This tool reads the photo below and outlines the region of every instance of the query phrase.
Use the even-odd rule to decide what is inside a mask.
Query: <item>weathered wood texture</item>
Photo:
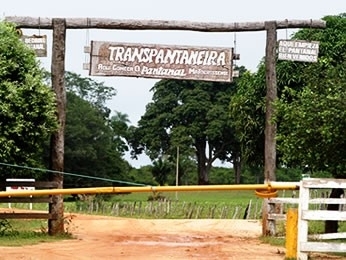
[[[0,219],[54,219],[57,217],[52,214],[46,213],[1,213],[0,215]]]
[[[7,197],[3,197],[1,198],[0,199],[0,203],[52,203],[52,198],[50,197]]]
[[[57,116],[59,127],[57,131],[51,135],[51,163],[50,168],[55,172],[50,172],[49,177],[51,181],[58,183],[58,188],[63,188],[63,173],[59,173],[64,171],[64,137],[66,117],[66,92],[64,80],[65,66],[65,57],[66,35],[65,19],[57,18],[53,20],[53,28],[52,61],[51,69],[52,79],[52,86],[56,95],[57,109]],[[49,213],[57,216],[57,220],[51,218],[48,222],[48,232],[52,235],[64,233],[64,224],[63,217],[64,214],[63,195],[53,195],[53,203],[49,204]]]
[[[265,182],[276,181],[276,176],[275,172],[276,168],[276,133],[277,127],[275,122],[273,122],[274,111],[274,107],[273,103],[277,98],[277,91],[276,68],[276,53],[277,31],[277,26],[276,22],[266,22],[267,39],[266,46],[265,64],[266,70],[266,105],[265,128],[265,133],[264,172]]]
[[[36,182],[24,181],[0,181],[0,187],[3,191],[7,187],[34,187],[37,189],[57,188],[58,186],[56,182],[34,181]],[[25,213],[11,212],[0,212],[0,219],[56,219],[56,216],[54,214],[46,213],[29,212]],[[0,197],[0,203],[53,203],[52,196],[48,196],[32,197],[29,196],[25,197]]]
[[[89,28],[100,29],[110,29],[133,30],[182,30],[206,32],[229,32],[252,31],[258,31],[265,30],[265,22],[218,23],[202,22],[180,21],[156,20],[109,19],[105,18],[66,18],[66,29],[85,29]],[[34,29],[38,28],[45,29],[53,29],[53,18],[31,17],[25,17],[9,16],[4,20],[15,23],[19,28],[29,28]],[[276,21],[277,29],[298,28],[325,28],[326,24],[324,20],[282,20],[280,21]]]

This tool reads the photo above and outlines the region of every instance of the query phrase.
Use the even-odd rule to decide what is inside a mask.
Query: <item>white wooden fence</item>
[[[345,198],[332,199],[330,198],[317,198],[311,199],[310,194],[311,194],[310,189],[334,189],[332,188],[346,189],[346,179],[309,179],[311,178],[302,180],[300,184],[298,215],[298,234],[297,251],[299,260],[307,260],[309,252],[346,252],[346,243],[340,242],[322,242],[319,240],[342,239],[346,239],[346,232],[340,233],[318,234],[319,235],[308,236],[308,222],[311,220],[320,220],[324,221],[329,220],[346,221],[346,211],[340,210],[338,211],[322,210],[315,207],[311,207],[310,204],[341,204],[343,209],[346,202]]]

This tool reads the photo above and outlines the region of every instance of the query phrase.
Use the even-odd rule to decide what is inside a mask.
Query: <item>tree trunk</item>
[[[337,233],[338,231],[338,221],[327,220],[325,223],[325,233]],[[340,198],[343,194],[344,196],[344,190],[342,189],[332,189],[331,193],[329,197],[332,198]],[[328,204],[327,206],[327,210],[330,210],[335,211],[339,210],[339,204]]]
[[[207,164],[206,149],[206,143],[205,139],[203,139],[196,142],[196,153],[197,161],[198,167],[197,165],[198,173],[198,185],[208,185],[209,183],[209,172]]]
[[[234,172],[234,178],[235,184],[240,184],[241,180],[241,159],[239,155],[239,153],[236,153],[233,160]]]

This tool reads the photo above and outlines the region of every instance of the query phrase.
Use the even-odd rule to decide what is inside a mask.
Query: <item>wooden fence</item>
[[[7,187],[12,187],[13,189],[21,187],[28,187],[38,189],[44,189],[57,188],[59,185],[55,182],[51,182],[33,181],[25,180],[21,181],[15,180],[17,181],[0,181],[0,189],[5,191]],[[33,211],[25,212],[13,212],[8,211],[4,212],[0,212],[0,219],[58,219],[54,214],[47,212],[37,212]],[[27,204],[36,203],[48,203],[48,204],[52,203],[52,198],[48,195],[44,196],[32,197],[25,196],[27,197],[8,197],[0,198],[0,203],[8,203],[10,208],[11,203],[29,203]]]
[[[340,210],[344,208],[339,206],[339,210],[335,210],[334,211],[316,208],[317,207],[311,207],[313,204],[318,205],[329,204],[346,205],[346,198],[310,198],[311,190],[316,189],[346,189],[346,179],[304,179],[300,185],[299,207],[298,212],[298,242],[297,247],[299,260],[307,260],[309,252],[346,252],[346,243],[333,241],[334,242],[325,242],[325,240],[338,239],[346,239],[346,232],[342,233],[315,234],[312,236],[308,236],[308,227],[309,221],[313,220],[326,221],[330,220],[335,221],[346,221],[346,211]]]
[[[123,201],[111,202],[94,199],[91,200],[79,201],[69,207],[65,205],[65,211],[78,212],[94,214],[110,215],[120,217],[133,217],[156,218],[168,218],[191,219],[198,219],[202,218],[215,219],[260,219],[261,213],[262,199],[250,199],[248,203],[219,203],[197,202],[174,201],[163,199],[165,200],[143,201]]]

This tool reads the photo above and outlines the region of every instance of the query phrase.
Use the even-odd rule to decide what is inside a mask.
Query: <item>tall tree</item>
[[[278,148],[281,153],[286,164],[295,166],[308,167],[312,173],[321,170],[330,172],[335,177],[346,178],[346,89],[346,56],[345,52],[346,44],[346,14],[325,17],[327,28],[323,30],[301,30],[294,37],[298,39],[320,41],[319,58],[317,63],[299,66],[298,70],[301,74],[297,79],[301,86],[301,90],[286,87],[283,96],[277,105],[278,117],[280,124],[278,139]],[[325,232],[330,233],[338,232],[338,221],[326,221]],[[336,198],[345,193],[342,189],[333,189],[330,196]],[[297,68],[291,64],[284,64],[289,72]],[[327,210],[338,210],[338,205],[328,205]],[[297,84],[293,78],[291,84]]]
[[[328,16],[323,18],[327,23],[327,28],[319,30],[306,29],[298,31],[293,37],[294,39],[320,41],[319,59],[317,63],[307,63],[284,61],[277,61],[277,77],[279,101],[276,105],[277,113],[278,134],[277,139],[278,143],[278,164],[301,167],[308,165],[313,170],[327,170],[333,172],[334,176],[344,176],[345,132],[345,51],[345,14],[337,16]],[[257,72],[245,74],[240,80],[236,93],[232,99],[230,104],[232,123],[236,130],[236,135],[241,144],[242,152],[247,164],[253,166],[263,166],[264,151],[265,85],[265,73],[263,61],[258,67]]]
[[[259,65],[257,73],[252,73],[248,71],[244,73],[238,82],[236,92],[231,99],[229,108],[231,123],[235,130],[235,135],[239,143],[243,161],[246,165],[257,168],[263,166],[264,162],[264,138],[265,116],[265,97],[266,93],[265,72],[265,68],[263,62]]]
[[[44,83],[44,75],[37,60],[34,52],[26,46],[18,37],[15,27],[8,23],[0,22],[0,129],[0,144],[1,150],[0,157],[0,161],[13,164],[36,166],[41,166],[41,161],[40,159],[43,145],[51,133],[56,129],[57,125],[55,113],[55,99],[54,94],[50,88]],[[5,172],[14,176],[10,169]]]
[[[132,150],[133,157],[145,151],[153,161],[154,160],[164,155],[174,155],[178,146],[183,153],[189,154],[189,151],[193,151],[197,165],[198,179],[198,184],[208,184],[209,180],[208,175],[213,163],[216,159],[220,159],[224,161],[230,161],[232,153],[235,149],[235,141],[233,135],[233,130],[230,126],[230,121],[228,117],[228,105],[235,85],[223,83],[191,81],[167,80],[161,80],[152,88],[153,93],[153,101],[147,105],[145,114],[143,115],[138,123],[138,127],[131,129],[132,134],[129,140]]]
[[[298,76],[294,77],[289,81],[290,87],[285,84],[285,89],[277,105],[278,117],[280,124],[278,139],[278,148],[281,153],[286,164],[301,167],[308,167],[312,172],[322,170],[328,171],[336,177],[346,177],[346,106],[346,56],[345,52],[346,44],[346,13],[338,16],[329,16],[325,17],[327,28],[323,30],[302,30],[297,33],[294,38],[299,39],[319,41],[320,45],[318,62],[310,64],[295,64],[283,62],[284,70],[279,70],[288,77],[287,73],[295,71],[299,72]],[[291,86],[299,84],[300,88]]]
[[[64,185],[67,187],[77,187],[109,185],[109,181],[102,181],[102,179],[114,179],[121,180],[126,179],[125,173],[129,171],[130,166],[122,157],[128,148],[125,141],[128,120],[127,115],[116,111],[115,116],[110,116],[110,109],[106,106],[106,102],[116,94],[115,88],[107,86],[102,82],[97,82],[91,79],[72,72],[66,72],[65,77],[65,83],[67,91],[67,103],[65,141],[65,172],[72,173],[72,176],[68,175],[65,176]]]

